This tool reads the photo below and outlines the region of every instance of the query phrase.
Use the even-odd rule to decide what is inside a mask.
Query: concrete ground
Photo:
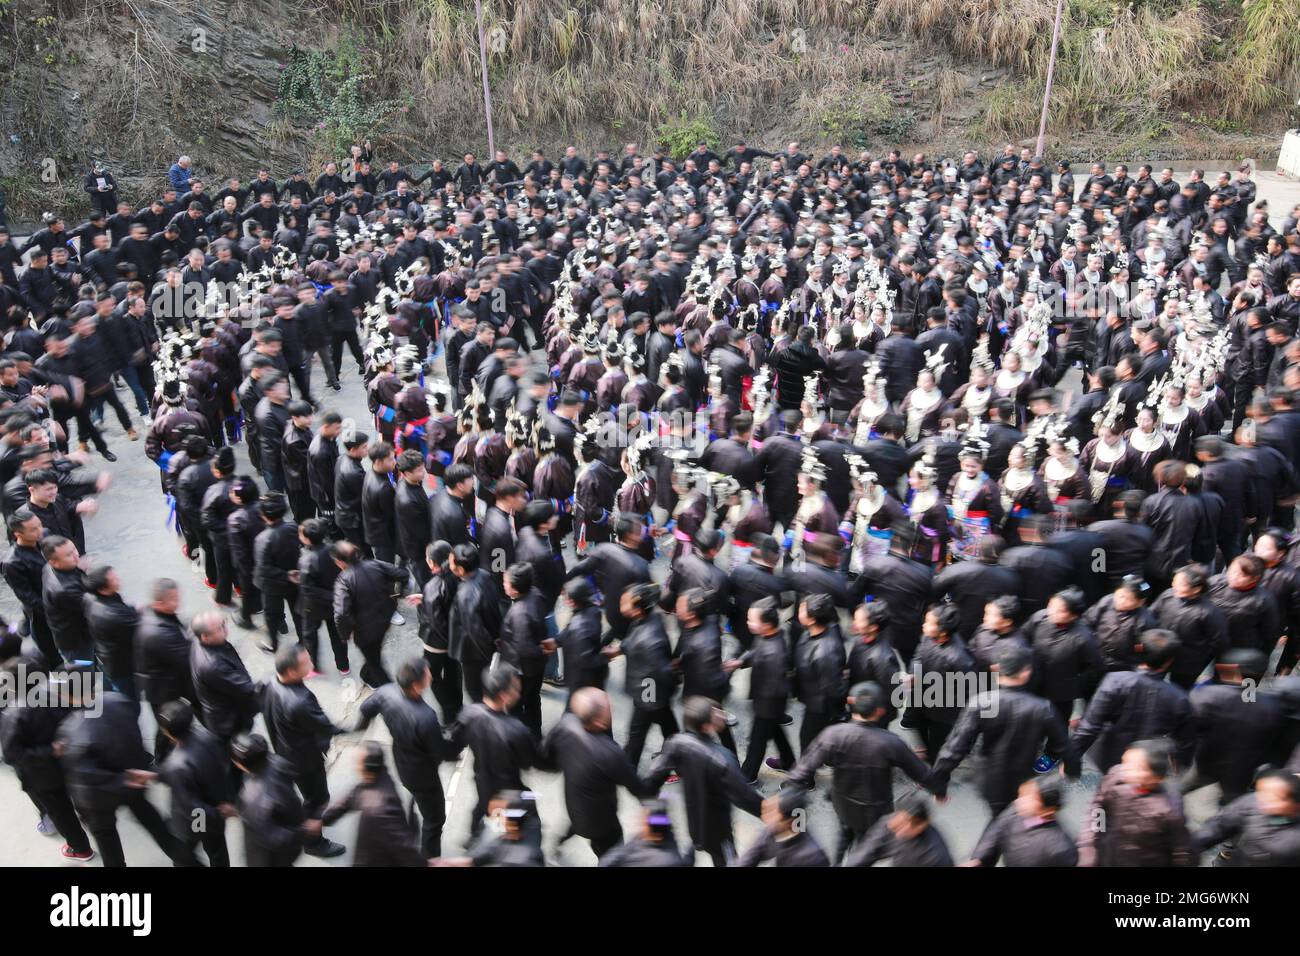
[[[134,603],[145,604],[151,581],[164,575],[179,581],[183,596],[182,615],[188,617],[213,606],[202,576],[181,553],[178,538],[165,527],[166,511],[159,489],[157,468],[144,457],[142,443],[130,443],[110,412],[105,422],[106,435],[119,460],[111,465],[96,457],[91,464],[109,470],[115,482],[101,500],[102,510],[87,522],[88,551],[93,561],[113,564],[122,578],[124,596]],[[62,841],[36,833],[36,813],[8,766],[0,769],[0,866],[71,866],[57,854]],[[938,806],[935,821],[958,860],[965,859],[988,819],[988,810],[973,787],[973,758],[955,773],[948,803]],[[595,857],[581,838],[555,845],[567,826],[560,775],[529,771],[524,780],[537,793],[548,861],[554,865],[594,865]],[[467,751],[459,762],[442,766],[448,812],[443,844],[445,855],[454,855],[466,847],[474,795],[472,759]],[[356,705],[357,682],[343,681],[327,663],[325,673],[309,683],[327,714],[339,725],[350,725]],[[326,407],[365,423],[369,419],[359,375],[349,356],[345,361],[342,392],[321,392]],[[166,857],[128,813],[119,815],[119,829],[130,865],[167,865]],[[1260,199],[1267,199],[1277,224],[1300,199],[1300,182],[1268,171],[1257,172]],[[329,789],[339,795],[355,780],[356,736],[339,737],[330,755]],[[256,681],[274,680],[271,656],[255,647],[263,633],[231,627],[231,638]],[[1090,768],[1079,781],[1069,785],[1063,820],[1069,831],[1077,833],[1100,775]],[[810,830],[829,852],[837,839],[836,820],[823,783],[810,800]],[[390,671],[402,658],[419,653],[414,610],[404,609],[408,624],[391,628],[383,651]],[[747,672],[742,669],[733,676],[730,706],[741,720],[734,733],[742,756],[747,746],[750,715]],[[623,741],[632,706],[622,690],[623,662],[613,662],[608,685],[614,709],[616,738]],[[1192,822],[1210,816],[1218,799],[1215,787],[1190,796],[1186,806]],[[549,728],[563,712],[566,691],[548,686],[543,689],[544,727]],[[677,826],[679,844],[689,846],[679,786],[665,787]],[[756,838],[760,823],[753,817],[736,815],[736,842],[742,849]],[[630,834],[638,824],[638,802],[623,791],[620,805],[625,831]],[[233,861],[243,863],[242,834],[237,820],[227,830]],[[356,822],[346,819],[326,832],[333,839],[350,844]],[[21,615],[10,591],[0,588],[0,612],[12,621]],[[764,796],[778,791],[782,776],[764,768],[759,785]],[[328,861],[303,856],[299,866],[339,866],[349,864],[351,855]],[[658,746],[657,730],[652,730],[640,770],[645,773]],[[155,786],[149,797],[164,812],[168,799],[165,787]],[[387,731],[378,720],[366,735],[387,744]],[[146,706],[141,721],[145,741],[152,741],[152,719]],[[795,744],[801,706],[793,702],[789,709],[797,722],[786,730]],[[663,560],[654,569],[659,581],[667,573]],[[243,471],[247,461],[242,444],[236,450]],[[1062,384],[1077,389],[1076,373]],[[911,789],[901,777],[895,792]],[[121,390],[125,404],[132,405],[128,391]],[[317,368],[312,378],[319,384],[323,376]],[[354,675],[361,658],[353,652]]]

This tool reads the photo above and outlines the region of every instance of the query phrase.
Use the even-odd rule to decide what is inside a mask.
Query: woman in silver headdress
[[[916,533],[911,555],[913,559],[934,567],[939,567],[946,563],[948,547],[951,536],[946,503],[935,485],[936,473],[931,454],[927,456],[913,467],[909,475],[909,489],[906,506],[909,519],[915,527]]]
[[[1206,433],[1206,427],[1199,413],[1186,404],[1186,392],[1182,385],[1174,383],[1166,386],[1160,407],[1158,424],[1170,447],[1172,458],[1182,461],[1191,461],[1195,440]]]
[[[1150,494],[1155,492],[1157,484],[1154,477],[1154,470],[1159,463],[1173,457],[1169,444],[1163,432],[1157,426],[1156,412],[1148,406],[1137,411],[1135,427],[1126,433],[1125,438],[1138,456],[1132,467],[1130,478],[1132,486]]]
[[[1045,484],[1035,469],[1025,445],[1017,443],[1008,452],[1008,465],[998,481],[999,499],[1003,514],[1002,535],[1009,545],[1019,543],[1018,527],[1023,520],[1037,514],[1048,514],[1052,512],[1052,504]]]
[[[939,429],[941,416],[945,406],[943,392],[937,387],[934,373],[929,369],[923,369],[918,373],[916,387],[905,396],[901,404],[901,412],[906,422],[905,438],[907,442],[913,443],[937,433]]]
[[[960,471],[950,480],[947,492],[948,511],[951,524],[959,539],[954,545],[954,555],[965,558],[975,558],[979,537],[992,533],[1001,525],[1003,514],[998,484],[984,471],[984,460],[988,447],[987,443],[977,437],[967,439],[959,452]]]
[[[1102,421],[1096,428],[1097,436],[1086,444],[1080,456],[1080,461],[1088,476],[1090,498],[1095,504],[1095,514],[1100,519],[1109,519],[1113,514],[1113,504],[1129,486],[1132,473],[1139,460],[1139,454],[1124,440],[1117,418]]]

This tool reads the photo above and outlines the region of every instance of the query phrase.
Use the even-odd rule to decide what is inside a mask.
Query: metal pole
[[[1050,54],[1035,154],[1041,157],[1043,153],[1044,140],[1048,114],[1049,102],[1053,83],[1054,69],[1057,53],[1064,4],[1064,0],[1057,0]]]
[[[477,27],[480,54],[481,76],[482,80],[489,155],[488,163],[494,161],[495,151],[494,133],[492,118],[492,108],[488,75],[486,47],[481,0],[475,0]]]

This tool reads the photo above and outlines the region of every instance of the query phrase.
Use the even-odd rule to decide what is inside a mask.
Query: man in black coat
[[[886,380],[885,389],[887,399],[894,404],[900,403],[909,391],[915,387],[917,376],[926,361],[923,347],[905,334],[909,321],[909,317],[899,314],[894,317],[890,333],[875,349]]]
[[[502,665],[481,675],[477,682],[483,690],[481,699],[465,707],[446,735],[456,752],[468,747],[473,755],[477,800],[471,821],[471,837],[476,839],[483,829],[489,802],[501,791],[523,791],[522,771],[538,764],[540,756],[536,738],[510,711],[518,701],[520,684],[517,673],[508,665]]]
[[[1226,806],[1249,791],[1259,767],[1270,762],[1279,742],[1285,717],[1282,701],[1271,691],[1256,689],[1266,674],[1269,658],[1258,650],[1231,650],[1222,656],[1216,668],[1218,680],[1193,688],[1190,695],[1196,745],[1194,770],[1179,785],[1184,794],[1216,782],[1221,787],[1220,806]]]
[[[193,850],[201,843],[211,867],[230,867],[230,862],[225,837],[225,819],[235,813],[227,749],[196,719],[192,706],[185,701],[175,700],[164,705],[157,714],[160,733],[166,736],[172,747],[167,759],[158,764],[160,777],[170,788],[171,808],[169,826],[174,842],[178,866],[200,866]]]
[[[334,478],[334,522],[339,532],[350,542],[369,554],[364,530],[362,501],[367,472],[362,463],[366,458],[369,451],[369,436],[363,432],[356,432],[351,438],[344,440],[344,453],[336,459]]]
[[[421,817],[421,853],[427,860],[441,855],[441,835],[445,820],[445,799],[439,772],[440,762],[457,759],[458,751],[446,738],[435,712],[422,698],[432,683],[430,671],[424,659],[417,657],[402,663],[396,671],[396,682],[384,685],[362,703],[354,730],[359,732],[365,729],[376,716],[382,716],[393,739],[393,755],[399,781],[411,792]]]
[[[798,476],[801,469],[804,446],[797,432],[800,422],[800,413],[793,408],[781,413],[780,423],[781,431],[766,440],[755,459],[756,479],[763,485],[763,496],[773,522],[788,529],[794,518],[800,499],[797,492]]]
[[[16,772],[21,785],[41,813],[49,819],[65,842],[60,854],[66,859],[86,862],[94,857],[94,852],[70,799],[64,775],[54,751],[54,744],[63,723],[73,711],[64,702],[55,700],[45,707],[9,706],[0,714],[0,750],[4,759]],[[20,665],[34,670],[35,663],[21,656],[5,662],[5,669],[17,673]]]
[[[365,542],[376,559],[391,564],[395,563],[397,538],[395,511],[395,491],[391,477],[397,465],[393,447],[386,442],[381,441],[370,447],[368,455],[372,466],[363,479],[361,498],[361,511]]]
[[[177,616],[180,600],[178,585],[172,579],[160,578],[152,586],[151,604],[141,612],[135,637],[134,660],[141,692],[152,708],[156,719],[162,707],[171,701],[187,699],[197,706],[198,700],[194,690],[190,667],[193,640]],[[155,738],[154,763],[162,763],[172,745],[165,734],[159,732]]]
[[[998,687],[980,693],[964,707],[934,766],[935,793],[944,796],[952,771],[974,750],[977,740],[982,741],[983,762],[980,769],[979,789],[995,818],[1014,801],[1021,783],[1034,778],[1036,761],[1044,751],[1050,760],[1065,760],[1066,775],[1078,778],[1079,769],[1070,749],[1066,725],[1049,702],[1027,691],[1032,672],[1033,654],[1021,645],[1009,643],[999,653]]]
[[[45,614],[54,642],[65,662],[93,660],[94,648],[85,616],[83,597],[86,593],[85,574],[78,565],[80,556],[76,545],[67,538],[57,535],[49,535],[41,541],[42,553],[47,562],[42,573],[42,598]]]
[[[604,598],[605,617],[609,627],[611,640],[621,639],[627,632],[630,622],[620,613],[620,598],[631,585],[651,582],[649,565],[639,553],[644,528],[638,519],[624,516],[616,520],[614,526],[615,541],[596,545],[566,573],[566,581],[578,577],[590,577]]]
[[[462,464],[456,464],[447,468],[443,476],[443,487],[429,499],[429,506],[432,541],[443,541],[453,547],[460,544],[473,543],[469,532],[474,506],[474,474],[471,468]]]
[[[586,687],[573,692],[569,710],[549,732],[541,748],[541,766],[559,770],[563,776],[566,809],[570,822],[569,832],[559,843],[574,835],[589,840],[593,853],[599,858],[624,841],[618,817],[618,788],[622,786],[635,796],[647,796],[629,759],[611,736],[612,716],[607,694],[595,687]]]
[[[288,378],[272,372],[261,380],[264,392],[254,411],[254,416],[259,444],[259,468],[268,490],[284,492],[286,486],[283,461],[283,436],[290,419],[288,404],[290,396]]]
[[[293,769],[295,783],[303,799],[304,813],[310,818],[319,819],[330,801],[326,777],[325,756],[334,735],[341,732],[326,716],[305,681],[312,668],[310,655],[300,643],[282,647],[275,656],[276,678],[263,689],[261,709],[269,739],[276,753],[287,761]],[[304,852],[314,856],[333,857],[346,852],[343,846],[323,837],[304,846]]]
[[[656,793],[671,774],[676,773],[681,779],[687,811],[689,831],[697,852],[708,853],[715,867],[728,866],[734,858],[731,815],[732,805],[757,817],[761,811],[761,798],[744,778],[734,753],[722,746],[714,736],[726,724],[725,716],[715,701],[701,697],[690,697],[683,704],[685,732],[673,736],[667,741],[648,774],[641,782],[644,789]]]
[[[360,674],[362,681],[372,687],[378,687],[391,681],[382,664],[381,654],[384,638],[391,624],[398,600],[405,588],[408,578],[406,571],[386,562],[363,558],[361,551],[353,542],[343,541],[332,545],[331,555],[340,573],[334,584],[334,615],[339,637],[344,641],[352,639],[365,658]]]
[[[1022,521],[1019,529],[1022,545],[1005,550],[999,558],[999,565],[1018,574],[1021,582],[1020,598],[1023,612],[1028,616],[1044,609],[1052,596],[1070,584],[1074,578],[1074,567],[1068,556],[1041,543],[1044,533],[1050,526],[1049,516],[1036,515]]]
[[[1104,774],[1119,762],[1125,750],[1137,741],[1169,737],[1176,746],[1181,765],[1189,763],[1195,740],[1195,727],[1191,705],[1185,691],[1165,679],[1178,653],[1179,638],[1169,630],[1155,629],[1144,632],[1141,637],[1142,650],[1138,670],[1108,673],[1100,683],[1071,739],[1074,759],[1080,760],[1096,742],[1100,745],[1092,758]]]
[[[120,578],[112,567],[102,565],[94,568],[86,575],[86,593],[82,596],[89,634],[93,642],[96,656],[113,690],[133,700],[139,700],[135,684],[134,642],[140,614],[123,599],[120,593]]]
[[[812,788],[819,767],[828,766],[833,770],[831,798],[840,826],[840,838],[836,859],[842,860],[852,844],[863,837],[879,819],[894,809],[893,770],[900,769],[917,785],[934,789],[933,773],[902,739],[887,729],[886,704],[891,688],[884,688],[874,682],[862,682],[851,688],[848,696],[851,720],[829,726],[819,734],[787,777],[786,787]]]
[[[415,579],[417,587],[422,592],[431,575],[425,557],[426,550],[433,541],[430,502],[425,486],[426,473],[423,456],[416,449],[407,449],[398,456],[396,462],[397,479],[394,494],[394,516],[396,532],[396,552]]]
[[[74,710],[62,724],[55,745],[74,806],[93,837],[105,867],[124,867],[126,862],[116,824],[117,809],[125,805],[168,857],[173,855],[173,841],[162,818],[145,796],[145,788],[158,776],[147,769],[153,762],[144,748],[138,724],[139,704],[114,692],[95,693],[87,670],[79,669],[68,686]]]
[[[905,527],[894,528],[889,554],[867,558],[853,586],[853,604],[860,603],[864,600],[887,600],[895,625],[895,646],[905,663],[909,661],[919,641],[919,634],[932,587],[932,569],[927,565],[911,560],[909,536]]]
[[[1023,781],[1019,787],[1017,799],[989,824],[971,854],[971,860],[963,866],[995,866],[1000,858],[1007,867],[1072,867],[1077,864],[1078,854],[1074,840],[1061,828],[1056,818],[1063,799],[1062,786],[1059,780],[1044,776]]]
[[[748,624],[748,611],[757,602],[765,598],[777,598],[780,606],[788,605],[789,582],[786,576],[777,573],[776,566],[780,559],[780,545],[770,534],[755,535],[748,560],[733,567],[729,576],[729,588],[731,597],[730,620],[732,633],[744,650],[748,650],[753,640]]]
[[[226,622],[217,612],[205,612],[196,616],[191,625],[196,639],[191,648],[191,675],[195,692],[203,714],[205,726],[226,745],[237,735],[249,732],[260,705],[261,687],[253,681],[234,646],[229,643]]]
[[[297,525],[284,519],[289,507],[284,493],[270,491],[261,498],[260,511],[264,527],[255,538],[253,546],[253,581],[262,595],[265,619],[269,640],[259,646],[274,654],[281,633],[287,633],[286,611],[292,619],[295,633],[301,641],[302,635],[301,619],[296,611],[298,595],[296,578],[301,548]]]
[[[308,461],[307,474],[308,488],[317,514],[328,523],[329,529],[333,529],[335,517],[335,469],[339,453],[337,441],[342,431],[342,417],[336,412],[328,412],[322,417],[320,429],[310,442],[307,455]]]
[[[896,496],[900,494],[900,481],[911,469],[911,458],[908,450],[900,441],[905,432],[905,423],[901,417],[891,414],[881,415],[876,424],[876,430],[880,437],[869,441],[862,449],[862,455],[877,476],[877,484],[888,492]]]
[[[497,652],[503,614],[503,596],[489,572],[480,566],[481,553],[475,545],[463,544],[453,549],[449,565],[459,581],[451,612],[449,654],[460,665],[467,695],[472,701],[483,699],[482,673]]]
[[[998,565],[1003,545],[1002,539],[993,534],[981,537],[978,546],[978,560],[957,561],[941,570],[933,579],[931,597],[937,601],[947,598],[958,606],[961,616],[960,632],[968,641],[982,624],[985,604],[997,597],[1008,594],[1018,596],[1021,588],[1021,577],[1015,570]]]
[[[289,867],[296,860],[305,844],[315,842],[320,836],[320,822],[306,820],[301,801],[294,789],[292,770],[286,760],[270,753],[266,739],[256,734],[242,734],[230,744],[231,764],[244,775],[237,803],[239,817],[243,825],[246,865],[250,867]]]
[[[43,572],[46,562],[40,545],[44,527],[37,517],[24,508],[8,516],[7,526],[13,545],[0,564],[4,579],[23,608],[31,635],[47,665],[54,665],[61,659],[47,622],[43,600]]]

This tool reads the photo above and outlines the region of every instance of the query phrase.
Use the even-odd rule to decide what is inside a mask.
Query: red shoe
[[[209,589],[216,590],[217,584],[209,579],[205,579],[205,584]]]
[[[181,551],[183,555],[186,559],[190,559],[190,555],[188,545],[183,543],[181,547]]]
[[[674,784],[680,782],[681,778],[678,774],[672,773],[664,780],[664,785]]]
[[[92,850],[88,850],[83,853],[78,853],[73,850],[70,845],[64,844],[60,852],[63,858],[70,861],[84,863],[93,860],[96,853]]]
[[[242,597],[242,592],[239,586],[235,585],[233,589],[235,595]]]

